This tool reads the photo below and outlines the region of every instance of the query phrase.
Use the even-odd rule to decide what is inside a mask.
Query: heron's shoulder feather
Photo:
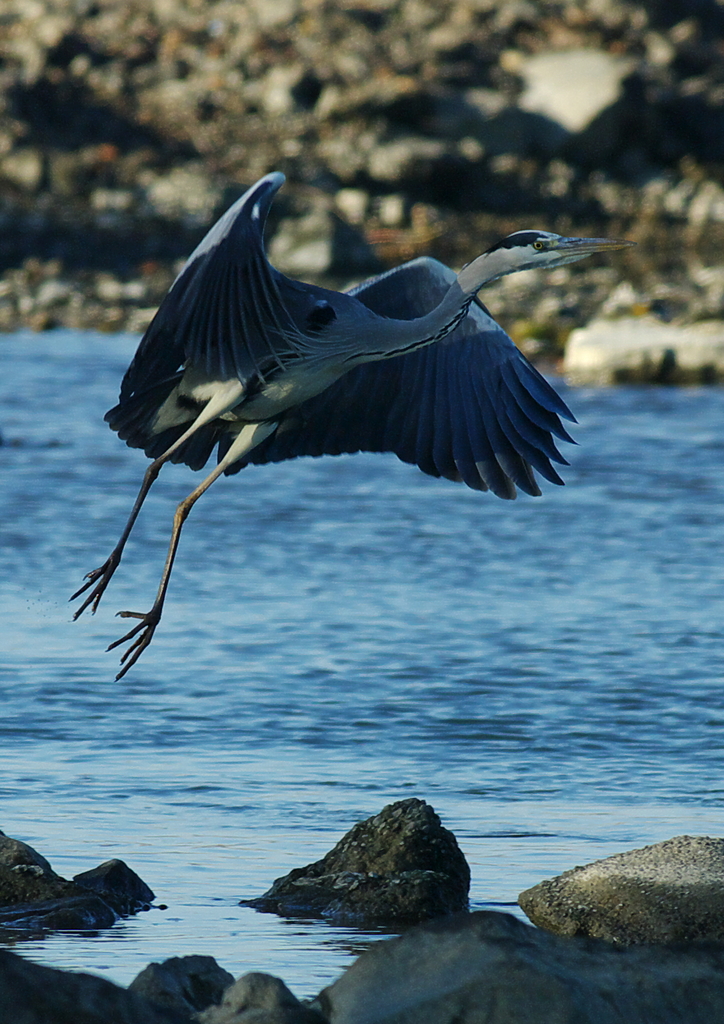
[[[433,257],[419,257],[367,280],[349,290],[349,294],[354,296],[375,313],[396,319],[413,319],[425,314],[437,305],[456,277],[454,271]]]

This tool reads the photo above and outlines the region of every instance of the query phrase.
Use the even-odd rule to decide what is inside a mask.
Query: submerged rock
[[[544,881],[520,894],[518,902],[531,921],[540,927],[564,936],[591,936],[619,944],[684,942],[703,939],[724,942],[724,839],[717,838],[681,836],[644,848],[626,852],[565,872],[556,878]]]
[[[495,912],[478,912],[421,925],[401,937],[373,944],[344,974],[312,1003],[333,1024],[520,1024],[705,1024],[724,1019],[724,947],[672,948],[648,947],[620,950],[592,940],[570,941],[533,929],[509,915]]]
[[[89,894],[78,895],[70,883],[65,883],[66,888],[58,899],[41,899],[9,906],[0,906],[0,932],[10,932],[16,935],[23,932],[34,935],[40,932],[63,930],[93,930],[112,927],[119,915],[100,896]],[[0,875],[0,886],[5,881]]]
[[[240,901],[261,911],[288,916],[318,916],[337,922],[364,924],[399,922],[417,922],[456,912],[467,907],[470,873],[468,866],[453,834],[442,826],[435,810],[422,800],[412,798],[385,807],[381,813],[355,825],[324,858],[279,878],[261,898]]]
[[[111,927],[119,916],[126,916],[147,908],[155,896],[149,887],[122,860],[111,860],[68,881],[57,875],[47,860],[26,844],[0,833],[0,929],[14,934],[58,930],[86,930]]]

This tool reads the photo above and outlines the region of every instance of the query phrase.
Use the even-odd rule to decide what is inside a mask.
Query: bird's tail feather
[[[189,422],[177,424],[157,433],[153,429],[153,424],[158,411],[180,379],[180,373],[175,375],[125,399],[106,413],[105,418],[109,425],[129,447],[141,448],[149,458],[158,458],[189,428]],[[217,423],[212,422],[201,427],[170,457],[173,463],[186,463],[193,470],[201,469],[206,463],[223,432]]]
[[[145,448],[156,436],[153,432],[153,423],[159,408],[166,400],[180,379],[180,375],[176,374],[157,383],[138,391],[130,397],[122,397],[118,404],[107,412],[104,418],[111,428],[131,447]],[[183,431],[183,426],[178,435]]]

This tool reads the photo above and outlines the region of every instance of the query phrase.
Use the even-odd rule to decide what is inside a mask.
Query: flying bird
[[[121,617],[141,620],[107,650],[127,644],[116,679],[121,679],[149,645],[160,620],[183,524],[195,502],[221,474],[234,474],[247,465],[275,462],[298,457],[360,452],[390,452],[428,473],[512,500],[518,488],[533,496],[541,494],[533,471],[554,484],[563,483],[552,463],[566,464],[552,437],[572,442],[560,419],[575,420],[565,403],[513,343],[476,296],[482,286],[516,270],[557,267],[591,254],[635,244],[626,240],[564,237],[540,230],[516,231],[456,272],[428,256],[415,259],[342,293],[291,280],[267,261],[262,233],[273,198],[286,178],[272,172],[256,183],[216,222],[185,263],[150,324],[123,379],[118,404],[104,416],[129,447],[141,448],[151,460],[121,538],[104,564],[89,573],[71,601],[89,591],[73,618],[96,609],[117,567],[144,500],[165,462],[183,463],[199,471],[217,449],[217,466],[176,508],[168,552],[155,601],[148,612],[119,611]]]

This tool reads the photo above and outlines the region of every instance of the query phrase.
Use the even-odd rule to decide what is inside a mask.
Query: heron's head
[[[597,252],[621,249],[636,244],[632,241],[617,239],[566,237],[548,232],[536,230],[523,230],[511,234],[490,248],[485,255],[497,254],[501,264],[509,266],[509,272],[526,269],[549,268],[573,262]]]
[[[625,248],[637,244],[631,241],[619,239],[564,237],[554,233],[536,230],[524,230],[512,233],[497,243],[462,270],[458,278],[461,287],[469,293],[477,290],[484,284],[511,273],[524,270],[540,268],[548,269],[574,262],[594,253]]]

